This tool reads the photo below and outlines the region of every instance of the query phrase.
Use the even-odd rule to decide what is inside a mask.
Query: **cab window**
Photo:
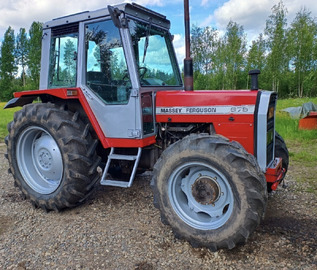
[[[86,24],[85,29],[86,51],[86,85],[93,91],[107,104],[127,104],[130,96],[131,83],[128,72],[119,30],[116,28],[111,20],[106,20],[87,24]]]
[[[49,77],[49,88],[72,87],[76,87],[77,67],[77,61],[78,39],[78,24],[73,24],[75,25],[71,25],[60,27],[52,28],[52,35],[50,47]]]

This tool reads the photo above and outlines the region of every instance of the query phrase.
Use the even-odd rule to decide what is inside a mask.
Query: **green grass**
[[[309,166],[311,162],[317,164],[317,130],[300,130],[298,127],[299,119],[292,119],[287,112],[283,112],[280,110],[290,107],[296,107],[301,105],[306,102],[310,101],[317,104],[317,98],[310,98],[312,99],[304,98],[300,99],[296,99],[278,100],[277,104],[276,117],[276,130],[284,139],[291,150],[290,154],[293,160],[305,162]]]
[[[297,141],[301,141],[305,143],[309,142],[311,140],[317,139],[317,130],[299,130],[298,127],[299,119],[292,119],[287,112],[283,112],[280,110],[290,107],[294,107],[301,106],[302,104],[310,101],[317,104],[317,98],[298,98],[295,99],[278,100],[277,104],[276,115],[276,129],[284,139],[288,140],[292,142]]]
[[[14,112],[21,109],[20,107],[8,109],[5,109],[4,111],[3,107],[4,107],[6,103],[0,102],[0,143],[4,142],[4,139],[5,137],[8,133],[7,128],[7,124],[13,120],[13,116]]]
[[[280,111],[283,109],[290,107],[294,107],[301,106],[302,104],[310,101],[317,104],[317,98],[298,98],[294,99],[278,100],[276,114],[276,129],[284,139],[288,148],[290,157],[290,166],[292,166],[296,169],[292,172],[292,175],[299,184],[299,190],[317,194],[317,182],[315,179],[317,172],[317,130],[302,130],[298,129],[299,120],[291,118],[288,113]]]

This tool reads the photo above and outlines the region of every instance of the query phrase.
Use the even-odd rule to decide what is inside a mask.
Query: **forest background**
[[[200,27],[193,25],[191,31],[191,40],[192,56],[194,60],[194,89],[250,89],[250,79],[247,73],[253,69],[259,69],[261,73],[259,80],[260,89],[272,90],[277,92],[280,98],[300,97],[317,97],[317,22],[308,9],[304,8],[298,11],[295,18],[288,27],[287,18],[287,8],[282,1],[272,7],[271,14],[267,19],[265,29],[255,40],[249,42],[242,26],[233,21],[229,21],[225,32],[222,36],[217,29],[210,27]],[[12,92],[34,89],[38,89],[40,74],[41,43],[42,37],[42,22],[33,22],[28,32],[21,27],[16,35],[13,28],[9,26],[4,35],[0,48],[0,101],[6,101],[12,98]]]

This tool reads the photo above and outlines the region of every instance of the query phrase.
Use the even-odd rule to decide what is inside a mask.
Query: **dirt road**
[[[213,253],[206,249],[193,248],[186,242],[174,238],[171,229],[161,223],[159,213],[152,203],[153,198],[149,183],[150,175],[139,176],[130,189],[99,187],[93,197],[80,207],[58,213],[52,212],[46,213],[40,209],[34,209],[29,201],[23,199],[19,190],[14,187],[12,177],[7,173],[8,165],[4,157],[5,147],[0,146],[0,269],[308,269],[317,269],[317,198],[316,194],[299,191],[298,185],[292,177],[297,169],[290,164],[289,172],[286,180],[288,187],[284,189],[280,188],[270,196],[265,219],[250,238],[246,245],[230,250],[223,250]]]

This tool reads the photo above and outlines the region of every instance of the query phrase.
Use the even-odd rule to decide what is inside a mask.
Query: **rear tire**
[[[195,247],[207,247],[214,251],[220,248],[232,249],[238,244],[246,242],[249,236],[255,229],[264,215],[267,201],[266,180],[254,157],[246,152],[240,144],[232,142],[221,136],[198,134],[188,136],[172,145],[164,151],[154,168],[152,183],[155,206],[160,209],[162,222],[171,226],[176,237],[187,240]]]
[[[15,180],[15,184],[20,188],[22,192],[36,207],[40,207],[46,210],[54,210],[58,211],[64,208],[76,206],[84,201],[94,189],[95,184],[99,178],[97,168],[100,162],[100,158],[96,155],[95,150],[97,143],[91,136],[89,132],[89,125],[85,125],[79,118],[79,114],[70,112],[51,104],[38,103],[26,105],[19,111],[15,113],[14,121],[8,124],[9,135],[6,139],[8,150],[8,158],[11,172]]]

